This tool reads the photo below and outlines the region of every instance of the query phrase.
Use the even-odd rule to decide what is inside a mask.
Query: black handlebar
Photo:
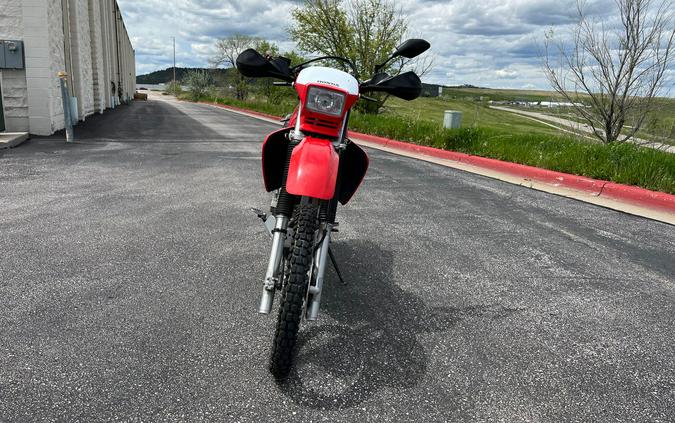
[[[263,56],[253,49],[247,49],[237,57],[236,63],[238,71],[243,75],[249,77],[268,77],[280,79],[285,82],[274,82],[273,84],[279,86],[291,86],[300,71],[309,64],[321,60],[336,60],[347,63],[352,69],[358,82],[358,72],[354,63],[348,59],[335,56],[324,56],[310,60],[290,68],[290,60],[282,57],[271,58]],[[378,92],[387,93],[406,100],[411,100],[416,98],[421,94],[422,86],[420,79],[414,72],[406,72],[392,77],[384,73],[378,73],[369,80],[359,84],[361,93],[372,92]]]

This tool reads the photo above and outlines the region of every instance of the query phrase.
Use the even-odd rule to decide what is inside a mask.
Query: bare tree
[[[234,88],[236,98],[240,100],[246,99],[248,92],[248,85],[246,80],[240,73],[236,71],[236,59],[239,54],[246,49],[255,47],[255,45],[261,41],[258,38],[240,34],[236,34],[220,39],[216,43],[216,52],[210,60],[210,64],[214,67],[219,67],[223,66],[231,69],[229,77]]]
[[[575,110],[591,127],[595,136],[605,143],[628,140],[640,130],[649,114],[654,108],[654,98],[660,93],[666,82],[666,73],[672,61],[674,36],[672,0],[663,0],[658,3],[652,0],[615,0],[621,21],[614,27],[593,21],[585,14],[585,1],[577,0],[578,21],[574,29],[571,48],[551,33],[546,36],[545,48],[544,71],[553,88],[569,102],[573,104]]]

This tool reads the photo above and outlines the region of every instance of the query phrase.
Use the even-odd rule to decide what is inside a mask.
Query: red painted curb
[[[602,196],[608,197],[645,206],[645,207],[661,209],[675,214],[675,195],[645,189],[633,186],[624,185],[611,182],[607,182],[602,191]]]
[[[665,193],[627,185],[544,169],[531,166],[429,147],[373,135],[350,131],[350,136],[386,147],[464,163],[500,172],[557,186],[583,191],[597,196],[601,196],[623,201],[649,208],[653,208],[675,213],[675,195]],[[278,120],[280,117],[236,107],[213,103],[206,103],[212,105],[261,117]]]
[[[391,148],[417,153],[439,158],[456,161],[521,177],[528,179],[532,179],[558,186],[563,186],[592,193],[596,195],[600,194],[605,181],[600,181],[585,177],[558,172],[525,165],[472,155],[413,144],[371,135],[349,131],[354,137]]]

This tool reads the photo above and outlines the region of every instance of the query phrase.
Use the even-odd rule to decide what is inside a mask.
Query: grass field
[[[463,88],[449,89],[445,88],[442,96],[451,103],[467,104],[486,103],[490,100],[498,101],[519,100],[531,102],[544,101],[565,101],[558,93],[546,91],[475,88]],[[655,108],[646,119],[642,130],[638,133],[638,137],[675,145],[675,98],[662,98],[655,98]],[[569,113],[572,110],[542,108],[533,111],[549,114],[555,116],[577,121],[584,121]]]
[[[675,106],[675,102],[661,101],[658,107],[646,120],[642,127],[637,133],[635,137],[642,139],[659,142],[666,144],[675,145]],[[553,117],[566,119],[572,121],[582,123],[588,123],[584,119],[580,117],[571,109],[554,109],[543,107],[536,108],[508,106],[515,109],[545,114]],[[630,132],[629,127],[625,127],[622,133],[626,134]]]
[[[410,102],[395,98],[388,100],[384,114],[388,116],[396,116],[423,121],[432,122],[442,126],[445,110],[454,110],[462,112],[462,127],[476,127],[487,128],[506,133],[517,134],[525,134],[540,133],[550,135],[560,135],[560,132],[550,126],[539,123],[531,119],[506,112],[489,108],[487,102],[457,99],[435,98],[420,98]]]

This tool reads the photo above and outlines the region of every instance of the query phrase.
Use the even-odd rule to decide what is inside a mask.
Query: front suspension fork
[[[280,273],[280,266],[283,256],[287,228],[289,220],[287,216],[279,214],[275,218],[275,225],[272,231],[273,238],[271,251],[266,274],[263,286],[263,290],[259,309],[259,313],[264,314],[270,314],[277,285],[281,282],[279,281]]]
[[[307,320],[312,321],[317,319],[319,311],[321,295],[329,252],[332,228],[332,224],[327,223],[325,229],[325,235],[321,244],[318,250],[315,254],[315,262],[314,267],[316,271],[315,285],[311,285],[311,279],[308,289],[309,298],[311,298],[307,305],[307,310],[305,316]]]

